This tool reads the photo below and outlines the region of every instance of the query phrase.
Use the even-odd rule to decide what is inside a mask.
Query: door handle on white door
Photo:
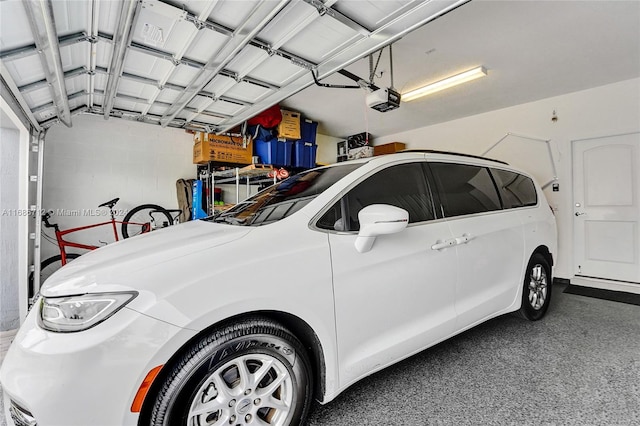
[[[465,244],[475,238],[469,234],[466,233],[461,236],[456,238],[455,239],[456,244]]]
[[[575,215],[576,217],[587,214],[584,212],[576,212]]]
[[[457,243],[455,239],[451,239],[443,241],[439,240],[433,245],[431,247],[432,250],[441,250],[450,247],[455,246]]]

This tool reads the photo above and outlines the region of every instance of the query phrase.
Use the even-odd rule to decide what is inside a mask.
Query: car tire
[[[536,321],[542,318],[545,314],[550,304],[552,291],[552,282],[551,269],[546,258],[539,253],[535,253],[531,258],[528,264],[524,278],[522,300],[521,308],[518,313],[523,318],[532,321]]]
[[[258,420],[275,425],[302,425],[312,401],[313,380],[308,356],[298,339],[280,324],[266,319],[253,318],[226,326],[196,341],[169,368],[156,398],[150,417],[150,425],[232,425],[259,424]]]

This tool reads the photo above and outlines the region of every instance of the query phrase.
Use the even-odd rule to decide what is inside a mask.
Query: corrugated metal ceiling
[[[147,122],[159,125],[211,131],[224,131],[313,84],[312,70],[320,79],[375,51],[468,0],[410,1],[263,0],[175,1],[142,0],[136,1],[12,0],[0,2],[0,54],[2,78],[16,89],[14,94],[32,120],[44,129],[59,121],[71,126],[73,114],[86,112]]]

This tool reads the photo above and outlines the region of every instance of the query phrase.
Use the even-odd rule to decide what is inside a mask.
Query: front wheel
[[[528,320],[533,321],[540,320],[545,314],[550,304],[552,287],[551,278],[551,269],[547,260],[541,254],[535,253],[530,260],[525,274],[521,308],[519,312],[520,316]]]
[[[307,354],[298,339],[284,327],[269,320],[256,318],[246,320],[223,328],[194,343],[174,364],[169,366],[155,400],[149,421],[151,425],[179,426],[204,425],[296,425],[303,424],[312,398],[312,376]]]
[[[137,235],[148,232],[152,230],[168,226],[173,224],[173,219],[168,211],[159,205],[151,204],[145,204],[136,207],[129,211],[123,220],[122,227],[122,234],[124,239]]]

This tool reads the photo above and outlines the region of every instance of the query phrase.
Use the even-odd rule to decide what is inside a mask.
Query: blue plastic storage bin
[[[277,158],[276,156],[277,161],[275,164],[279,166],[291,166],[292,162],[292,145],[293,145],[292,141],[277,141]]]
[[[318,123],[308,119],[302,119],[301,122],[301,140],[309,142],[316,144],[316,135],[317,131]]]
[[[291,166],[292,152],[292,141],[279,141],[275,139],[267,141],[261,140],[254,140],[255,154],[260,157],[260,162],[263,164],[268,164],[278,166]]]
[[[299,140],[294,142],[294,146],[293,151],[294,151],[293,160],[293,167],[302,168],[312,168],[316,166],[316,155],[317,147],[316,143]]]
[[[271,140],[267,141],[256,139],[254,142],[254,151],[255,155],[259,156],[261,164],[273,164],[276,159],[277,153],[277,149],[276,140]]]

